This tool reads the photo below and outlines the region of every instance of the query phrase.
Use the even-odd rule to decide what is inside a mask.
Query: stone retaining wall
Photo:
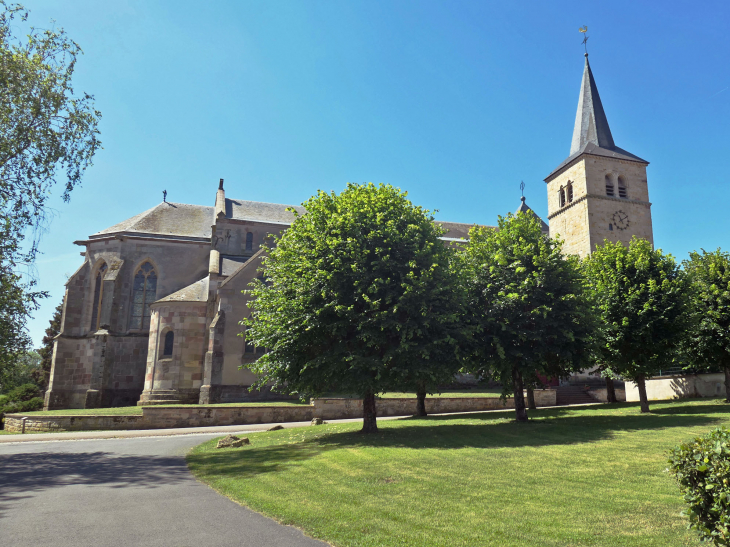
[[[647,400],[665,400],[682,398],[705,397],[720,397],[725,395],[724,373],[708,373],[706,374],[693,374],[653,378],[646,380]],[[626,381],[626,397],[629,402],[639,402],[638,386],[633,382]]]
[[[182,405],[171,407],[148,406],[142,408],[142,415],[121,415],[111,416],[89,415],[35,415],[9,414],[5,416],[5,431],[21,432],[25,421],[25,432],[56,431],[115,430],[152,429],[195,427],[308,421],[315,417],[326,419],[362,418],[362,399],[313,399],[309,406],[198,406]],[[497,398],[464,397],[460,398],[426,398],[426,411],[433,414],[514,408],[514,401],[511,397],[504,402]],[[392,399],[384,398],[376,401],[377,414],[382,417],[414,415],[416,409],[416,398]],[[537,406],[554,406],[556,402],[556,392],[552,390],[536,390],[535,397]]]

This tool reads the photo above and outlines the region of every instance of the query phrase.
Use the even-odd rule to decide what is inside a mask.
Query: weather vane
[[[584,38],[582,42],[584,46],[586,55],[587,55],[587,43],[589,36],[588,38],[587,31],[587,25],[582,26],[584,27],[579,28],[579,32],[583,33],[584,34]]]
[[[524,181],[521,181],[520,187],[522,195],[523,198],[524,196],[524,191],[525,185]]]
[[[166,198],[167,194],[166,188],[164,191],[163,189],[163,202],[166,202]]]

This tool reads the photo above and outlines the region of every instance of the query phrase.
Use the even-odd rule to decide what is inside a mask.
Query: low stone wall
[[[89,415],[55,415],[47,416],[39,415],[7,414],[4,420],[4,427],[5,431],[31,433],[36,432],[69,431],[112,430],[123,430],[146,429],[143,425],[143,416],[137,415],[121,415],[111,416]],[[25,428],[22,427],[25,421]]]
[[[648,400],[666,400],[679,398],[702,397],[718,397],[725,396],[724,373],[713,373],[711,374],[693,374],[678,376],[653,378],[646,381],[647,396]],[[626,381],[626,400],[630,402],[639,402],[638,386],[633,382]]]
[[[490,398],[476,397],[434,398],[426,397],[426,412],[432,414],[467,412],[514,408],[514,398],[509,398],[504,402],[497,397]],[[325,419],[360,418],[363,414],[362,408],[363,402],[359,399],[348,399],[333,398],[329,399],[316,399],[312,401],[314,409],[314,417]],[[406,416],[416,414],[416,398],[383,398],[376,401],[376,412],[379,417],[396,416]],[[535,390],[535,401],[537,406],[556,406],[556,390]]]
[[[309,421],[314,417],[326,419],[362,418],[362,399],[313,399],[309,405],[295,406],[197,406],[183,405],[167,407],[147,406],[142,408],[142,415],[121,415],[111,416],[89,415],[37,415],[9,414],[5,416],[5,427],[6,431],[21,432],[25,421],[25,432],[52,431],[117,430],[177,428]],[[504,402],[498,398],[465,397],[461,398],[426,398],[426,412],[434,414],[480,411],[509,408],[514,408],[514,401],[511,397]],[[416,410],[416,398],[394,399],[385,398],[376,400],[377,416],[402,416],[413,415]],[[535,398],[537,406],[556,406],[556,392],[552,390],[535,390]]]

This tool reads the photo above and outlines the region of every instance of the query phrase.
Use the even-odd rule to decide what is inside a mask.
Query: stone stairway
[[[593,403],[598,402],[586,390],[584,385],[568,385],[564,386],[560,386],[556,388],[556,405],[568,405]]]

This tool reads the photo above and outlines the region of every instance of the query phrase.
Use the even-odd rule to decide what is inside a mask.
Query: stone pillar
[[[219,310],[212,322],[209,328],[208,351],[206,351],[203,375],[203,384],[200,389],[200,393],[199,404],[211,404],[220,402],[222,383],[222,373],[224,356],[223,345],[225,326],[225,311]]]

